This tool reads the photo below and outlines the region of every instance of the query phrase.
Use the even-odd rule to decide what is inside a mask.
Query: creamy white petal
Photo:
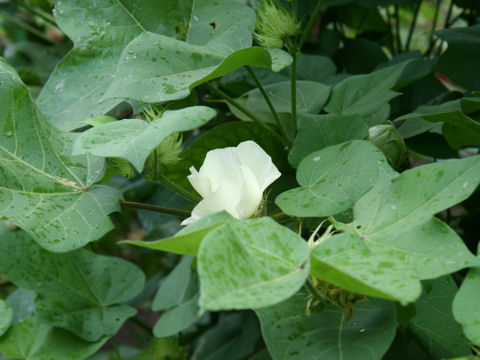
[[[251,169],[257,180],[262,192],[272,183],[281,176],[281,174],[273,163],[271,158],[259,145],[252,141],[246,141],[241,143],[237,146],[237,150],[239,159],[242,164],[247,166]]]
[[[202,197],[203,198],[210,196],[212,192],[212,188],[211,184],[210,179],[207,178],[200,175],[198,171],[192,166],[190,169],[191,174],[187,177],[189,181],[193,187]]]
[[[240,201],[242,195],[241,192],[241,187],[238,186],[238,183],[234,183],[230,181],[224,181],[220,184],[219,188],[208,197],[200,201],[192,210],[191,217],[183,221],[182,225],[191,223],[205,216],[224,210],[234,217],[240,220],[239,214],[236,209],[236,208]]]
[[[211,186],[213,193],[219,187],[222,181],[226,180],[234,182],[239,175],[239,169],[240,163],[236,149],[233,146],[221,149],[215,149],[208,152],[204,162],[199,171],[200,175],[210,180]]]
[[[243,184],[241,188],[241,197],[237,206],[236,205],[236,210],[239,215],[239,219],[247,219],[256,213],[262,199],[263,191],[260,187],[255,176],[252,171],[249,167],[243,165],[240,168],[242,174]]]

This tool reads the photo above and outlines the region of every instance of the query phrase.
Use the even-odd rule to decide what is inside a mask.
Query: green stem
[[[130,321],[146,332],[150,334],[152,333],[152,328],[147,324],[141,320],[135,317],[130,317],[129,320]]]
[[[163,174],[158,174],[158,181],[164,185],[175,191],[186,198],[191,200],[195,202],[198,202],[202,200],[200,196],[194,194],[189,191],[178,185]]]
[[[325,300],[318,290],[317,290],[313,284],[312,280],[309,276],[306,282],[305,281],[305,286],[311,295],[315,297],[318,300],[322,302]]]
[[[291,76],[290,80],[291,86],[291,104],[292,120],[294,138],[296,136],[297,132],[297,107],[296,102],[297,104],[296,97],[296,68],[297,58],[296,53],[292,53],[293,61],[292,61],[290,74]]]
[[[283,136],[288,139],[288,136],[287,131],[280,119],[267,93],[255,74],[251,67],[247,65],[248,66],[245,66],[248,72],[253,79],[256,85],[260,91],[266,102],[281,131]]]
[[[297,46],[297,50],[300,51],[304,43],[308,38],[311,32],[311,30],[317,18],[324,1],[325,0],[319,0],[309,21],[307,24],[306,28],[305,28],[299,41]]]
[[[16,4],[22,7],[31,13],[40,17],[51,24],[52,25],[56,26],[56,22],[55,19],[52,14],[46,12],[41,9],[31,5],[22,0],[13,0]]]
[[[158,161],[157,157],[158,157],[156,148],[153,152],[153,168],[154,166],[153,173],[153,180],[156,181],[157,181],[158,177]]]
[[[451,0],[450,3],[445,20],[444,29],[449,28],[450,24],[450,22],[451,16],[453,12],[453,8],[454,4],[453,0]]]
[[[385,9],[387,17],[387,19],[389,27],[389,34],[391,45],[391,49],[393,54],[396,54],[397,52],[394,34],[393,31],[393,25],[392,16],[390,13],[390,12],[388,5]]]
[[[411,40],[413,36],[413,34],[417,21],[422,2],[424,0],[418,0],[417,6],[416,7],[414,11],[414,14],[409,31],[408,37],[407,40],[405,47],[405,51],[408,51],[410,47]]]
[[[396,4],[394,6],[395,11],[394,12],[396,27],[396,34],[397,48],[397,52],[400,53],[402,52],[402,46],[400,32],[400,21],[399,10],[399,6],[400,5]]]
[[[187,211],[176,209],[159,206],[154,205],[135,202],[126,201],[122,201],[121,200],[120,205],[124,207],[134,208],[146,210],[163,213],[168,214],[175,215],[187,218],[191,215],[191,213]]]
[[[426,56],[430,55],[431,51],[433,50],[436,43],[436,40],[434,40],[434,32],[437,24],[441,0],[436,0],[434,16],[432,23],[432,25],[429,38],[429,48],[427,49]]]
[[[15,17],[1,10],[0,15],[9,21],[21,27],[27,31],[44,40],[52,44],[56,43],[51,39],[46,36],[43,32],[30,25]]]
[[[159,173],[161,174],[158,174],[158,182],[175,191],[184,197],[195,202],[199,202],[202,198],[196,194],[194,194],[180,186],[175,182],[171,180],[163,174]]]
[[[261,119],[251,111],[231,97],[216,87],[207,83],[203,85],[205,85],[209,90],[223,98],[232,105],[249,117],[259,125],[272,134],[278,140],[283,144],[288,147],[287,139],[283,138],[278,134],[268,125]]]

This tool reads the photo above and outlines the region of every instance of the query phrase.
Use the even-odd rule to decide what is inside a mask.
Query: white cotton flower
[[[188,179],[194,188],[203,198],[192,211],[191,217],[183,221],[181,225],[187,225],[207,215],[224,210],[237,219],[246,219],[255,214],[261,202],[264,190],[281,175],[269,156],[259,145],[252,141],[241,142],[237,147],[230,147],[212,150],[207,153],[205,160],[199,171],[192,167],[190,169],[191,174]]]

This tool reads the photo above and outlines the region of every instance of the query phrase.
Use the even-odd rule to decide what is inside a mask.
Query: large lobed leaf
[[[346,210],[352,206],[354,202],[370,189],[376,183],[380,169],[389,169],[386,160],[382,152],[371,143],[366,141],[355,140],[328,147],[313,153],[303,159],[297,171],[297,180],[301,187],[284,192],[276,198],[276,204],[287,214],[297,216],[327,216],[336,214]]]
[[[386,177],[381,178],[375,187],[357,201],[354,207],[354,222],[336,226],[347,233],[333,236],[322,243],[312,252],[312,274],[352,291],[399,301],[405,303],[414,301],[420,294],[420,280],[434,278],[457,271],[465,267],[478,265],[480,260],[470,253],[459,236],[447,225],[433,215],[467,198],[480,182],[480,156],[459,160],[432,164],[409,170],[394,178]]]
[[[204,239],[200,247],[198,258],[198,269],[201,285],[200,307],[204,310],[220,310],[257,308],[275,304],[293,295],[303,284],[308,275],[309,263],[308,259],[309,249],[305,241],[299,236],[290,230],[278,224],[268,217],[243,221],[229,222],[211,231]]]
[[[25,230],[42,246],[52,251],[68,251],[82,246],[99,238],[114,227],[107,215],[118,210],[118,200],[121,196],[118,191],[110,187],[93,184],[103,176],[105,165],[104,159],[91,156],[70,156],[74,135],[60,132],[52,127],[37,109],[27,89],[13,69],[3,62],[0,62],[0,107],[4,109],[0,118],[0,126],[3,130],[0,135],[0,216],[5,217]]]
[[[127,119],[119,121],[110,122],[96,126],[80,134],[76,140],[73,147],[73,152],[75,155],[87,153],[104,157],[119,157],[128,160],[135,168],[139,173],[143,170],[145,162],[152,151],[160,145],[164,139],[175,132],[191,130],[201,126],[215,116],[215,110],[202,106],[196,106],[172,111],[167,111],[159,118],[154,120],[150,123],[139,119]]]
[[[96,341],[105,336],[114,335],[128,318],[136,314],[136,310],[129,306],[122,304],[135,296],[143,289],[144,275],[136,266],[121,259],[97,255],[83,249],[63,254],[56,254],[48,252],[36,245],[26,233],[17,232],[2,236],[0,243],[0,268],[16,286],[36,291],[35,310],[36,314],[43,323],[68,330],[87,341]]]
[[[341,310],[332,305],[328,305],[321,312],[306,315],[307,301],[307,293],[299,292],[291,298],[279,304],[269,307],[255,310],[261,322],[262,332],[269,351],[273,359],[330,360],[376,360],[381,359],[393,340],[396,330],[395,308],[392,302],[370,299],[356,304],[353,317],[347,322],[343,324],[343,315]]]
[[[198,80],[206,81],[211,78],[220,76],[242,65],[258,65],[270,68],[278,63],[278,70],[289,63],[290,57],[281,51],[270,51],[260,48],[244,49],[251,45],[251,33],[254,27],[255,18],[253,10],[242,0],[221,0],[213,3],[207,0],[184,0],[176,3],[145,0],[66,0],[56,3],[56,19],[59,26],[74,41],[75,47],[59,64],[39,96],[38,103],[41,109],[57,127],[67,130],[71,130],[82,126],[82,121],[88,118],[105,114],[127,96],[144,101],[161,101],[181,98],[188,95],[190,87],[196,86]]]

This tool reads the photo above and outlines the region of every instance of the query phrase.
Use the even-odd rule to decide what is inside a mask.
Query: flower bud
[[[368,139],[374,144],[383,152],[389,163],[395,169],[402,165],[406,156],[406,146],[402,137],[395,127],[391,124],[382,124],[374,126],[369,129],[369,135]]]
[[[300,26],[296,21],[295,15],[288,12],[289,11],[275,1],[277,0],[263,0],[263,7],[257,8],[257,31],[254,35],[256,40],[261,46],[269,48],[283,48],[285,37],[294,36],[299,32]]]

